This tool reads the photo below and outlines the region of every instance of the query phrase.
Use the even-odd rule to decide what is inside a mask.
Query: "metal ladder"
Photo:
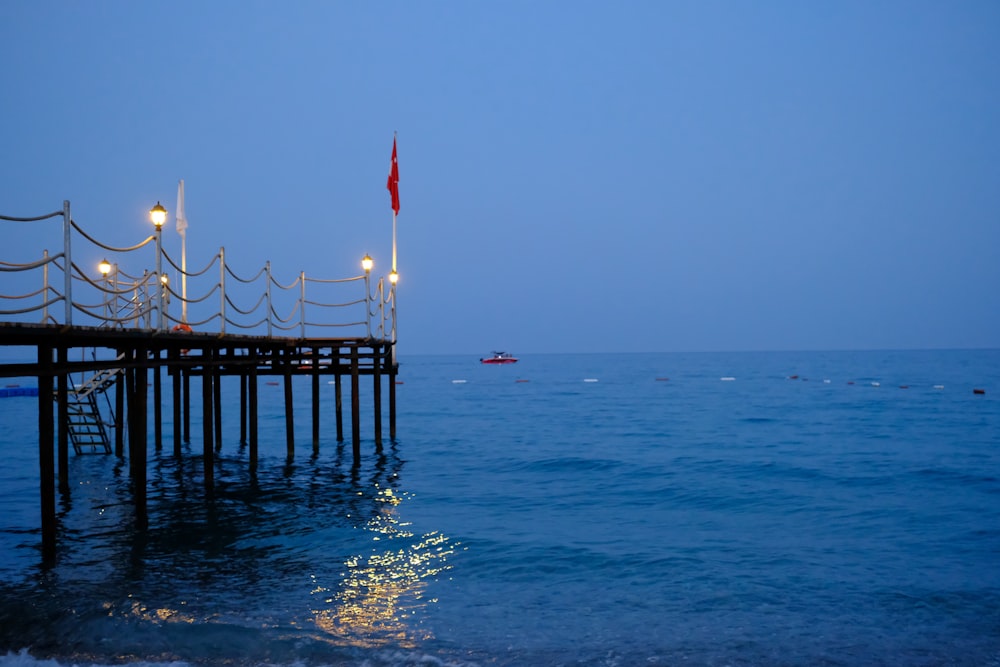
[[[101,453],[110,454],[112,450],[107,429],[101,415],[96,397],[114,383],[117,375],[123,369],[103,369],[67,394],[67,423],[69,435],[77,454],[92,453]]]

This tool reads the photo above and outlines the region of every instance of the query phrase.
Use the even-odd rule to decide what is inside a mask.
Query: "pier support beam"
[[[389,418],[390,440],[395,442],[396,438],[396,366],[393,362],[391,356],[388,360],[389,368]]]
[[[175,366],[172,377],[173,443],[173,452],[176,457],[180,457],[182,452],[181,444],[182,440],[181,412],[182,408],[182,381],[181,377],[183,372],[179,367]],[[176,352],[171,352],[170,357],[175,363],[177,360]]]
[[[39,368],[38,383],[39,390],[38,397],[39,461],[40,483],[40,499],[42,538],[42,560],[45,565],[54,564],[56,553],[56,513],[54,455],[55,437],[54,426],[52,348],[40,345],[37,350],[37,359]]]
[[[114,418],[115,440],[115,455],[119,458],[124,458],[125,418],[125,401],[126,371],[118,372],[115,382],[115,413]],[[117,351],[120,358],[124,360],[124,351],[120,349]]]
[[[335,374],[335,410],[336,432],[336,438],[338,442],[343,442],[344,438],[343,427],[343,407],[342,377],[339,372]]]
[[[312,440],[314,454],[319,452],[320,429],[320,350],[317,346],[311,349],[311,366],[312,374],[311,378],[312,392]]]
[[[64,347],[59,347],[57,352],[58,366],[61,370],[58,374],[57,388],[58,422],[58,438],[57,442],[58,460],[58,475],[59,491],[64,494],[69,492],[68,459],[69,433],[68,398],[70,376],[65,370],[68,359],[68,350]]]
[[[214,457],[213,436],[214,432],[213,423],[213,375],[209,367],[212,361],[212,353],[208,350],[203,350],[202,381],[203,439],[203,471],[205,488],[210,491],[214,488]]]
[[[251,476],[256,473],[258,458],[258,378],[257,369],[259,361],[258,349],[253,347],[247,382],[248,386],[249,434],[249,446],[250,468]]]
[[[378,347],[374,347],[372,356],[373,362],[373,399],[374,421],[374,437],[377,451],[380,451],[382,446],[382,426],[381,403],[381,385],[380,352]]]
[[[161,378],[160,353],[158,350],[153,352],[153,364],[151,369],[153,373],[154,413],[154,447],[156,451],[160,451],[162,447],[162,393]]]
[[[221,383],[221,369],[217,362],[221,362],[222,351],[213,355],[211,369],[213,393],[213,418],[215,450],[220,453],[222,447],[222,442],[223,438],[222,429]],[[230,352],[227,350],[227,358]]]
[[[287,348],[283,350],[283,360],[284,398],[286,429],[286,451],[288,459],[292,459],[294,455],[294,431],[293,396],[292,383],[290,350]]]
[[[351,398],[352,420],[352,447],[354,466],[360,465],[360,422],[359,399],[359,363],[358,350],[356,346],[352,346],[350,359],[351,367]]]

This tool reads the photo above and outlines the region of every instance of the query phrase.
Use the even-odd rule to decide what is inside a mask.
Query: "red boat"
[[[519,360],[509,353],[494,351],[492,357],[485,357],[480,359],[481,363],[486,364],[508,364],[515,363]]]

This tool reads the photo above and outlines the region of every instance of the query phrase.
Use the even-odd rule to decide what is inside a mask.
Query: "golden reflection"
[[[434,531],[418,537],[409,529],[410,524],[400,521],[397,511],[404,498],[393,490],[376,488],[377,512],[363,527],[372,533],[373,549],[366,555],[359,554],[348,559],[337,591],[333,593],[318,583],[311,592],[323,598],[324,607],[313,611],[316,627],[348,644],[369,647],[391,644],[412,649],[421,641],[432,638],[429,631],[419,628],[419,611],[437,599],[425,597],[429,579],[437,576],[451,567],[447,562],[455,547],[446,536]],[[402,545],[394,549],[391,540],[399,540]]]

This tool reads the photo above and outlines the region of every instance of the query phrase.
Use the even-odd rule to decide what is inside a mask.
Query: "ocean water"
[[[296,453],[286,458],[281,388],[261,384],[260,464],[252,476],[239,437],[236,385],[224,387],[224,432],[211,495],[204,491],[199,441],[176,460],[170,445],[149,455],[149,529],[135,529],[127,459],[70,455],[70,494],[59,497],[59,557],[52,568],[40,567],[36,398],[0,398],[0,667],[137,664],[321,666],[460,665],[1000,665],[1000,351],[525,355],[513,366],[489,367],[465,356],[402,356],[396,440],[375,451],[368,398],[362,408],[363,463],[353,468],[350,442],[337,443],[332,415],[333,388],[325,385],[321,443],[312,448],[307,381],[296,386]],[[194,385],[192,434],[200,434],[197,389]]]

